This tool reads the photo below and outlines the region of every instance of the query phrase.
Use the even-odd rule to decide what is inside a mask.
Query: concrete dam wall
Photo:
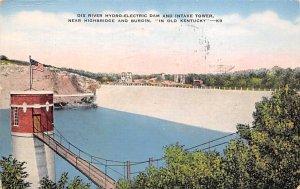
[[[255,109],[255,103],[259,101],[264,97],[270,97],[271,93],[270,91],[252,91],[230,90],[204,89],[182,88],[153,87],[151,86],[122,86],[102,85],[100,89],[97,92],[97,104],[101,107],[153,117],[185,124],[192,126],[200,127],[227,132],[235,132],[237,123],[247,124],[251,124],[253,120],[252,114]]]

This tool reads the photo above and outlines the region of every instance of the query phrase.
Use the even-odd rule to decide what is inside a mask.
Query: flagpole
[[[31,56],[29,56],[30,70],[30,88],[29,88],[31,91],[32,87],[32,67],[31,60]]]

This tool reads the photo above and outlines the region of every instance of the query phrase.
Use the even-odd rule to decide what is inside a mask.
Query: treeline
[[[119,74],[109,73],[96,73],[88,71],[75,69],[70,68],[66,68],[62,67],[64,68],[57,68],[62,71],[66,71],[70,73],[74,73],[83,76],[93,79],[94,79],[103,83],[108,82],[114,82],[119,80],[120,79],[120,75]]]
[[[25,65],[23,66],[29,65],[29,62],[17,60],[9,59],[4,55],[0,55],[0,61],[3,62],[16,64],[21,65]]]
[[[136,176],[133,181],[121,180],[118,183],[118,188],[127,189],[163,189],[167,188],[190,189],[232,188],[253,189],[267,188],[278,189],[287,189],[296,188],[300,183],[300,158],[299,154],[300,144],[300,139],[299,135],[300,127],[300,96],[294,91],[286,87],[274,93],[270,99],[265,98],[260,102],[256,104],[256,110],[253,115],[254,121],[252,126],[246,125],[238,125],[237,127],[240,138],[231,141],[226,148],[223,153],[212,151],[208,152],[200,151],[188,151],[178,144],[169,146],[165,148],[165,166],[156,168],[153,165],[144,172]]]
[[[271,69],[261,69],[255,70],[237,71],[232,73],[214,74],[193,74],[195,73],[186,74],[185,80],[185,84],[189,84],[192,85],[194,80],[202,80],[204,84],[204,87],[215,87],[237,88],[241,88],[270,89],[277,89],[284,86],[289,85],[289,87],[293,89],[300,90],[300,68],[293,69],[289,68],[286,69],[278,67],[274,67]],[[133,75],[133,79],[146,79],[157,78],[160,82],[162,78],[162,74],[153,74],[149,75]],[[165,80],[174,81],[174,76],[177,74],[165,74]]]
[[[300,90],[300,68],[291,69],[291,68],[284,69],[279,67],[275,67],[271,69],[248,70],[246,71],[241,71],[232,73],[216,74],[186,74],[186,84],[191,84],[192,86],[194,80],[203,80],[205,86],[208,87],[245,88],[275,89],[288,85],[293,89]],[[88,71],[81,70],[69,68],[55,68],[62,71],[66,71],[72,73],[78,74],[89,78],[94,79],[103,83],[110,82],[118,82],[120,79],[120,73],[96,73]],[[133,74],[133,80],[138,79],[143,79],[147,80],[153,78],[157,78],[157,81],[162,81],[162,75],[160,74],[141,75],[137,74]],[[165,74],[165,80],[174,81],[175,74]],[[46,65],[45,66],[52,67],[54,66]]]
[[[157,78],[159,82],[160,81],[162,80],[162,74],[156,74],[142,75],[134,74],[133,77],[133,79],[144,79],[148,80],[146,79]],[[167,80],[173,81],[174,79],[174,74],[165,74],[164,76],[166,81]]]
[[[219,74],[188,74],[186,77],[186,84],[192,84],[194,80],[203,80],[205,86],[219,87],[244,88],[248,88],[273,89],[282,87],[286,85],[290,85],[290,88],[300,90],[300,68],[291,69],[291,68],[284,69],[279,67],[275,67],[271,69],[248,70],[246,71],[239,71],[231,73]]]

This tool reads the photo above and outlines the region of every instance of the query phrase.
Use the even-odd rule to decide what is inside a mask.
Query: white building
[[[132,75],[132,73],[130,72],[122,72],[121,74],[121,78],[120,82],[123,83],[124,83],[128,84],[133,82]]]

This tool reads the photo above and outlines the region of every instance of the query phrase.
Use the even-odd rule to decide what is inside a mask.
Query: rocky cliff
[[[45,67],[43,72],[37,71],[33,71],[33,84],[32,86],[33,90],[45,90],[54,91],[54,94],[69,94],[88,93],[95,92],[100,86],[100,82],[77,74],[71,73],[65,71],[61,71],[59,68]],[[0,109],[8,108],[9,104],[9,92],[19,90],[28,90],[29,88],[30,75],[29,74],[29,66],[25,65],[16,64],[10,61],[0,61]],[[70,98],[60,99],[69,104],[74,105],[73,103],[87,101],[84,99],[78,99],[74,98]]]

